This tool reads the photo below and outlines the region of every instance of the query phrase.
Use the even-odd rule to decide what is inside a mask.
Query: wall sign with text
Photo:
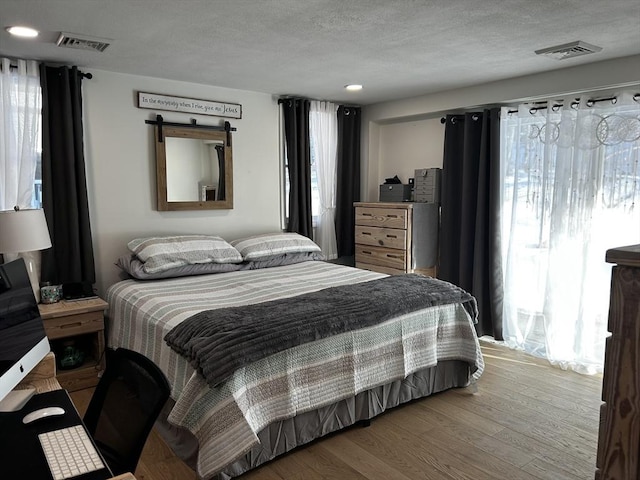
[[[151,93],[138,92],[138,108],[142,108],[199,114],[233,118],[238,119],[242,118],[242,106],[238,104],[227,103],[197,99],[164,95]]]

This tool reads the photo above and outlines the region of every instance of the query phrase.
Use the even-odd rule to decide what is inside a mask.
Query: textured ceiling
[[[0,0],[1,27],[23,23],[42,31],[36,40],[17,40],[0,30],[0,56],[27,58],[78,65],[87,70],[97,69],[283,95],[288,94],[364,105],[377,102],[408,97],[625,56],[640,54],[640,0],[587,1],[583,0],[481,0],[227,0]],[[559,61],[535,55],[534,50],[579,40],[604,48],[599,53]],[[61,48],[54,45],[60,31],[111,39],[111,45],[103,53]],[[362,91],[350,94],[342,88],[351,82],[365,85]]]

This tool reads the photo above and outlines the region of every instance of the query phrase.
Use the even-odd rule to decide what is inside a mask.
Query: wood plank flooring
[[[370,428],[355,427],[314,442],[241,477],[245,480],[453,480],[582,480],[594,478],[602,376],[585,376],[551,367],[547,362],[501,346],[482,343],[486,368],[477,385],[477,392],[472,388],[449,391],[396,408],[372,420]],[[177,458],[154,430],[147,442],[135,474],[138,480],[196,480],[196,474]],[[94,390],[88,389],[70,394],[82,414]]]

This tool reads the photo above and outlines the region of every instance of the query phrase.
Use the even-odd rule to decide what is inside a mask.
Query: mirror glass
[[[227,209],[232,208],[232,165],[231,132],[190,127],[172,127],[163,125],[162,129],[163,139],[159,142],[158,129],[156,125],[156,140],[158,191],[158,210]]]

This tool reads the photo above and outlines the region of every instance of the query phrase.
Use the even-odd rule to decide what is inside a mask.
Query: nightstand
[[[104,312],[108,305],[105,301],[99,298],[85,300],[69,301],[62,301],[52,304],[39,304],[39,309],[52,350],[56,353],[56,358],[60,358],[66,342],[73,340],[75,346],[85,353],[84,361],[81,366],[69,369],[65,369],[58,365],[57,379],[63,388],[69,391],[79,390],[97,385],[101,373],[105,366],[104,353],[105,348],[104,325]]]

